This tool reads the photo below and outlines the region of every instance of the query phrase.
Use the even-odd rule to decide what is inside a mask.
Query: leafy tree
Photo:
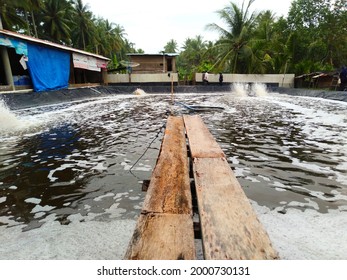
[[[181,47],[181,52],[177,59],[177,67],[181,78],[192,79],[194,73],[203,71],[241,73],[280,73],[293,72],[297,74],[323,70],[334,70],[347,63],[347,0],[293,0],[287,17],[276,18],[271,11],[265,11],[258,14],[251,12],[251,6],[255,0],[244,0],[240,7],[231,1],[227,7],[217,11],[224,25],[208,24],[206,28],[218,32],[220,36],[216,42],[206,42],[201,35],[195,37],[187,38]],[[127,59],[127,53],[143,53],[142,49],[138,48],[126,38],[125,29],[120,25],[101,18],[96,18],[82,0],[0,0],[0,21],[5,29],[16,31],[22,33],[33,34],[37,37],[82,49],[109,57],[112,61],[111,66],[117,69],[118,61]],[[175,39],[171,39],[164,47],[163,52],[178,52],[179,48]]]
[[[291,69],[292,65],[292,58],[293,54],[292,50],[294,49],[294,35],[292,31],[289,27],[288,22],[285,18],[282,17],[273,23],[273,37],[271,41],[270,46],[273,52],[272,60],[272,64],[274,68],[274,73],[292,73]]]
[[[288,18],[289,22],[296,28],[301,28],[299,29],[308,28],[312,30],[314,28],[319,27],[320,23],[324,21],[329,10],[331,0],[296,0],[291,3],[291,7],[289,11]]]
[[[347,59],[345,48],[340,47],[345,46],[347,42],[346,23],[346,14],[347,4],[346,0],[339,0],[335,1],[327,0],[297,0],[293,1],[288,16],[288,21],[292,30],[295,35],[295,47],[293,50],[293,62],[296,67],[295,72],[298,73],[303,70],[302,65],[305,65],[306,71],[331,70],[338,66],[342,61]]]
[[[0,28],[1,26],[5,29],[10,30],[14,30],[25,27],[25,22],[20,16],[17,12],[18,7],[19,8],[23,8],[23,2],[19,0],[0,0]]]
[[[335,1],[326,17],[326,21],[321,24],[321,28],[320,33],[322,38],[321,40],[323,44],[326,44],[326,51],[323,57],[322,61],[332,66],[338,67],[342,64],[347,64],[347,48],[342,46],[347,46],[347,0],[338,0]]]

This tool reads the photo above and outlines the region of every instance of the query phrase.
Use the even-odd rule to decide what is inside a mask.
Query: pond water
[[[141,190],[141,181],[149,179],[157,158],[167,118],[171,113],[178,115],[190,112],[180,105],[172,106],[170,95],[148,94],[143,96],[125,95],[116,95],[105,98],[24,109],[10,112],[0,100],[0,230],[2,234],[16,231],[18,235],[44,228],[45,223],[52,224],[57,231],[64,231],[70,224],[93,222],[131,221],[130,233],[140,211],[145,194]],[[224,111],[198,112],[222,148],[248,198],[260,207],[264,207],[283,216],[291,211],[313,211],[314,215],[324,215],[332,211],[337,214],[347,212],[347,103],[304,97],[293,97],[267,92],[263,86],[256,86],[248,92],[243,86],[236,86],[230,93],[192,94],[176,94],[174,100],[191,105],[224,106]],[[93,256],[75,255],[76,258],[107,258],[94,252]],[[31,256],[14,255],[13,258],[36,258]],[[117,231],[122,231],[123,224],[116,224]],[[6,258],[0,247],[0,258]],[[129,234],[124,237],[126,244],[130,238]],[[7,239],[9,247],[15,240]]]

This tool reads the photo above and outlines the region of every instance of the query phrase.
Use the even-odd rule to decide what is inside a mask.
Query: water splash
[[[6,133],[13,130],[14,129],[22,127],[23,124],[22,123],[13,112],[11,112],[4,100],[0,99],[0,134],[5,133]]]
[[[231,88],[232,94],[233,94],[240,97],[247,97],[248,95],[249,89],[249,85],[244,83],[234,83]]]
[[[231,90],[232,94],[239,97],[264,97],[268,96],[268,93],[267,88],[265,84],[257,83],[250,84],[244,83],[236,83],[232,85]]]
[[[252,83],[251,91],[255,96],[260,97],[264,97],[268,96],[268,93],[267,88],[265,84],[258,83],[254,83],[253,85]]]
[[[138,95],[146,95],[146,92],[143,90],[139,88],[137,88],[133,93],[133,94]]]
[[[34,113],[35,109],[33,108],[28,109],[19,111],[11,111],[4,100],[0,99],[0,137],[22,136],[27,133],[31,134],[40,132],[51,119],[49,115],[53,113],[42,114],[41,118],[37,118]]]

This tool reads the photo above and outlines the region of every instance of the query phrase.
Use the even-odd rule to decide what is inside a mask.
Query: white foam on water
[[[23,232],[23,226],[0,227],[0,244],[6,244],[1,250],[0,259],[14,259],[18,260],[25,259],[58,260],[62,259],[91,260],[101,259],[106,260],[123,259],[129,241],[132,235],[136,222],[135,220],[116,219],[109,221],[97,220],[97,215],[93,214],[86,217],[78,214],[67,217],[72,222],[65,226],[54,220],[53,214],[45,219],[45,223],[39,228]],[[274,247],[281,259],[290,260],[336,260],[347,259],[347,212],[340,212],[336,210],[332,210],[325,214],[312,210],[307,209],[304,211],[292,208],[287,210],[286,214],[279,213],[279,208],[271,210],[252,201],[253,208],[267,232]],[[121,210],[116,203],[107,210],[117,216],[121,215]],[[10,220],[1,219],[0,222],[10,222]]]
[[[266,100],[280,105],[295,112],[292,116],[291,122],[296,122],[301,124],[301,130],[303,134],[307,135],[305,142],[310,145],[315,146],[331,154],[331,158],[335,161],[334,154],[338,155],[336,161],[340,162],[336,169],[332,169],[329,167],[323,167],[302,161],[296,158],[292,158],[292,164],[308,170],[329,174],[334,174],[336,177],[338,182],[347,186],[347,176],[338,170],[345,170],[347,159],[347,151],[346,147],[347,143],[347,114],[347,103],[345,102],[320,99],[309,97],[301,97],[298,99],[292,99],[294,98],[289,96],[287,100],[281,96],[277,97],[272,95],[273,98]],[[310,106],[300,104],[301,100],[312,101],[312,105]],[[332,113],[330,108],[339,106],[339,110],[334,109]]]
[[[1,250],[0,259],[122,259],[136,224],[135,220],[120,218],[125,210],[119,207],[119,203],[114,203],[100,215],[92,214],[87,216],[75,215],[67,216],[71,223],[67,225],[61,225],[53,215],[44,218],[42,227],[23,232],[25,225],[18,224],[12,216],[0,217],[0,222],[8,226],[0,226],[0,238]],[[338,210],[332,210],[324,214],[320,213],[315,210],[317,206],[314,201],[309,199],[304,202],[281,203],[286,207],[286,214],[279,213],[283,208],[270,209],[253,203],[254,208],[267,231],[274,246],[282,259],[347,259],[347,209],[345,205],[340,206]],[[316,131],[309,126],[315,125],[316,118],[327,125],[337,125],[340,130],[339,138],[346,139],[345,134],[342,130],[343,126],[336,122],[346,122],[344,117],[335,118],[312,109],[295,105],[292,109],[296,112],[302,113],[303,116],[297,115],[297,121],[303,123],[305,131],[319,137],[335,137],[327,131],[320,129]],[[94,116],[83,113],[84,106],[90,106],[91,102],[87,104],[76,104],[69,108],[64,108],[51,112],[42,112],[26,117],[38,121],[47,117],[51,122],[58,121],[60,117],[67,121],[74,113],[83,114],[90,119]],[[100,200],[110,198],[117,202],[124,196],[129,196],[129,193],[120,193],[114,194],[110,192],[95,198]],[[92,166],[102,170],[102,163],[104,159],[100,157],[93,162],[79,161],[77,167]],[[34,210],[36,217],[43,215],[43,211],[50,210],[49,205],[40,205]],[[67,166],[61,165],[49,173],[49,178],[53,183],[56,179],[54,172],[64,170]],[[303,161],[295,161],[296,165],[309,170],[316,170],[316,168]],[[334,200],[346,200],[346,196],[337,191]],[[122,164],[125,169],[130,169],[130,160],[124,158]],[[126,110],[130,105],[124,101],[117,109]],[[281,191],[286,191],[287,186],[280,184],[274,186]],[[311,192],[311,195],[324,199],[322,192]],[[246,168],[238,171],[241,175],[246,176],[250,171]],[[27,203],[38,203],[40,199],[34,198],[28,198]],[[112,220],[105,221],[101,217],[106,214],[116,219]],[[77,152],[66,158],[70,161],[79,156]],[[341,162],[341,169],[346,166],[345,162]],[[5,202],[6,198],[0,196],[0,201]],[[288,100],[285,106],[293,106]],[[138,200],[137,196],[131,196],[131,199]],[[97,103],[108,102],[100,99]],[[311,117],[306,127],[307,117]],[[325,147],[330,149],[339,151],[333,147]],[[116,153],[124,157],[123,152]],[[232,158],[236,163],[238,158]],[[305,207],[312,208],[304,211]],[[326,171],[323,167],[319,171]],[[63,205],[69,206],[70,202]],[[93,112],[94,115],[101,112]],[[85,205],[86,209],[91,206]]]
[[[108,260],[123,259],[127,247],[134,229],[136,222],[133,220],[117,219],[110,221],[96,221],[91,218],[79,217],[76,214],[76,218],[69,216],[70,224],[66,225],[62,225],[58,222],[51,219],[39,228],[23,232],[21,226],[15,226],[10,228],[0,227],[0,238],[1,250],[0,259],[7,260],[20,260],[24,259],[29,260]]]
[[[102,195],[93,199],[95,201],[100,201],[105,198],[109,197],[113,197],[116,195],[113,193],[106,193],[108,194]]]
[[[7,139],[10,136],[23,136],[24,133],[27,136],[32,136],[42,132],[52,127],[62,124],[70,123],[81,119],[85,120],[94,118],[100,115],[104,114],[103,110],[83,110],[86,108],[91,108],[98,105],[106,104],[115,99],[120,100],[124,98],[130,98],[129,96],[118,95],[115,96],[99,98],[86,101],[75,101],[51,105],[46,105],[35,107],[28,109],[23,109],[12,111],[9,109],[4,100],[0,99],[0,137],[4,135]],[[121,109],[128,106],[128,102],[126,102],[117,109]]]
[[[297,209],[291,208],[284,214],[278,212],[280,209],[271,210],[265,206],[260,206],[254,202],[251,203],[256,212],[258,217],[268,233],[274,247],[277,251],[281,259],[294,260],[347,260],[347,212],[341,212],[337,210],[331,210],[327,213],[323,214],[313,210],[307,209],[304,211]]]
[[[42,206],[40,205],[36,205],[31,211],[31,213],[46,212],[50,211],[51,210],[56,208],[57,207],[46,205]]]
[[[25,202],[35,204],[39,204],[41,201],[41,199],[37,198],[28,198],[24,200]]]

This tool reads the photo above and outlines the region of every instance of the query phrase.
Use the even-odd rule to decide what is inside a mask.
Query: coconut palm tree
[[[253,63],[249,69],[249,73],[275,73],[276,70],[275,67],[274,59],[277,54],[275,47],[276,43],[275,20],[275,15],[270,11],[266,11],[259,14],[256,21],[256,26],[254,31],[252,40],[250,40],[250,45],[252,49],[252,55],[254,56],[252,59]]]
[[[60,43],[71,44],[71,29],[73,14],[73,7],[70,1],[64,0],[45,0],[42,9],[42,13],[40,19],[42,23],[42,31],[44,35],[45,39],[51,40]]]
[[[124,44],[124,28],[121,26],[110,22],[102,18],[97,19],[95,24],[96,28],[95,36],[95,40],[94,44],[96,48],[96,52],[103,55],[107,56],[112,57],[113,53],[119,52],[122,48]]]
[[[72,31],[72,39],[74,47],[80,48],[86,51],[88,45],[91,41],[93,35],[93,31],[95,30],[91,11],[89,11],[89,5],[83,5],[82,0],[74,0],[74,9],[73,13],[74,23]]]
[[[200,67],[203,62],[204,56],[207,50],[207,46],[205,41],[204,41],[202,36],[199,35],[194,38],[187,38],[183,44],[182,48],[182,52],[180,54],[177,59],[177,65],[178,71],[181,77],[179,78],[186,80],[193,80],[193,73],[198,72],[201,67]],[[211,69],[202,69],[206,71]]]
[[[25,27],[25,23],[24,21],[17,12],[17,9],[23,7],[23,1],[17,0],[0,0],[0,26],[1,30],[3,28],[9,30],[13,30]]]
[[[167,43],[164,48],[164,52],[167,53],[176,53],[178,49],[178,45],[176,41],[173,39],[172,39],[168,42]]]
[[[19,8],[18,6],[17,12],[24,18],[26,25],[24,29],[25,29],[27,34],[30,36],[34,34],[34,36],[38,38],[37,27],[35,19],[35,13],[41,12],[40,11],[41,6],[43,1],[39,0],[23,0],[25,1],[20,1],[21,4]],[[31,28],[32,29],[34,30],[32,32]]]
[[[219,32],[220,38],[217,42],[214,47],[218,49],[218,56],[215,65],[223,68],[227,71],[234,73],[245,73],[247,72],[252,61],[252,50],[250,46],[250,41],[252,37],[256,15],[254,12],[250,14],[250,7],[255,0],[249,0],[246,6],[244,0],[240,9],[236,4],[231,2],[230,5],[221,10],[217,11],[217,12],[226,25],[226,28],[214,23],[207,25],[205,28]]]

